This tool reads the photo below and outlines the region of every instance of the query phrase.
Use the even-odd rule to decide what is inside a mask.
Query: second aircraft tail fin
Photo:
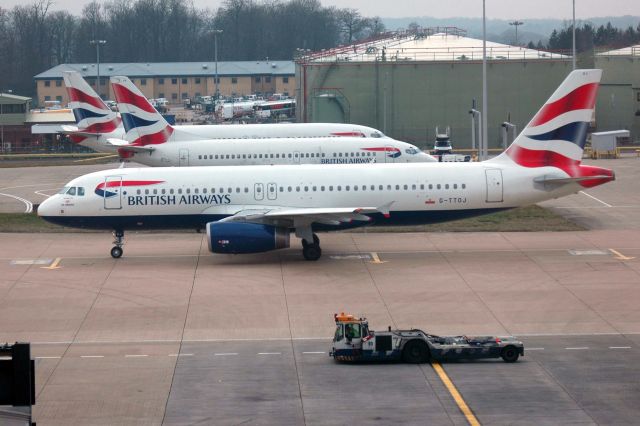
[[[162,144],[168,141],[175,130],[154,107],[128,77],[122,76],[111,77],[111,84],[118,106],[126,132],[125,138],[130,144],[143,146],[148,145]]]

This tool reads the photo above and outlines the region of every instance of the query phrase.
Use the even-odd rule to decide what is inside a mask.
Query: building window
[[[164,78],[159,78],[158,80],[158,84],[160,85],[164,85]]]
[[[182,78],[181,81],[182,84],[187,84],[187,78]]]
[[[283,84],[288,84],[289,82],[289,77],[283,77],[282,80]]]
[[[232,77],[231,79],[231,83],[233,84],[237,84],[237,79],[236,77]]]
[[[46,88],[47,87],[50,87],[50,82],[49,80],[45,80],[44,84]]]
[[[56,101],[57,101],[61,103],[62,101],[62,96],[56,96]]]
[[[100,78],[100,84],[101,86],[105,86],[107,84],[106,79],[107,78]]]
[[[261,78],[260,76],[256,76],[255,78],[255,82],[258,83],[260,83],[261,79]]]
[[[44,97],[45,102],[46,101],[50,101],[51,99],[51,97],[47,95],[47,96]]]
[[[164,98],[165,97],[163,92],[160,92],[159,94],[159,98]]]
[[[195,84],[199,84],[201,83],[201,79],[199,78],[195,78]]]
[[[56,87],[61,87],[62,83],[62,81],[60,80],[56,80]]]
[[[220,77],[215,77],[214,79],[214,83],[220,84]]]
[[[145,86],[147,82],[146,78],[142,78],[141,80],[140,78],[140,84],[144,86]]]
[[[171,82],[173,85],[177,84],[177,78],[173,78],[172,77]]]
[[[182,94],[182,99],[184,99],[189,98],[188,93],[184,92]]]
[[[271,81],[271,77],[270,76],[266,76],[265,78],[265,82],[268,83],[272,82]]]
[[[173,100],[177,100],[178,96],[178,94],[176,93],[172,93],[171,97]]]

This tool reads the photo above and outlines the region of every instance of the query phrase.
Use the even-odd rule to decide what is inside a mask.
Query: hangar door
[[[503,184],[502,173],[500,169],[485,169],[486,179],[486,184],[487,188],[486,197],[486,202],[503,202]]]

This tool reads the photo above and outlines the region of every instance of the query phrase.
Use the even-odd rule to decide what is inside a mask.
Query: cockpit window
[[[384,135],[380,132],[373,132],[370,136],[373,138],[382,138],[383,136]]]
[[[408,154],[414,155],[419,153],[420,151],[417,147],[411,146],[411,147],[406,149],[405,152]]]
[[[64,187],[57,193],[60,194],[65,194],[73,196],[84,196],[85,194],[85,189],[82,187]]]

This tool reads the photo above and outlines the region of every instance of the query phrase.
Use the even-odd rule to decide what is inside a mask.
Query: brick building
[[[172,104],[181,103],[184,98],[195,98],[199,96],[213,95],[215,91],[215,62],[178,62],[174,63],[100,63],[100,90],[96,90],[105,99],[114,99],[109,82],[109,76],[122,75],[129,77],[148,98],[165,98]],[[219,92],[224,96],[240,96],[253,94],[266,95],[277,93],[282,93],[295,96],[295,69],[293,61],[235,61],[233,62],[218,62]],[[92,87],[96,89],[97,65],[93,64],[61,64],[35,76],[37,95],[39,105],[44,105],[46,101],[59,101],[61,105],[66,105],[68,101],[63,79],[63,71],[73,70],[80,72]]]

